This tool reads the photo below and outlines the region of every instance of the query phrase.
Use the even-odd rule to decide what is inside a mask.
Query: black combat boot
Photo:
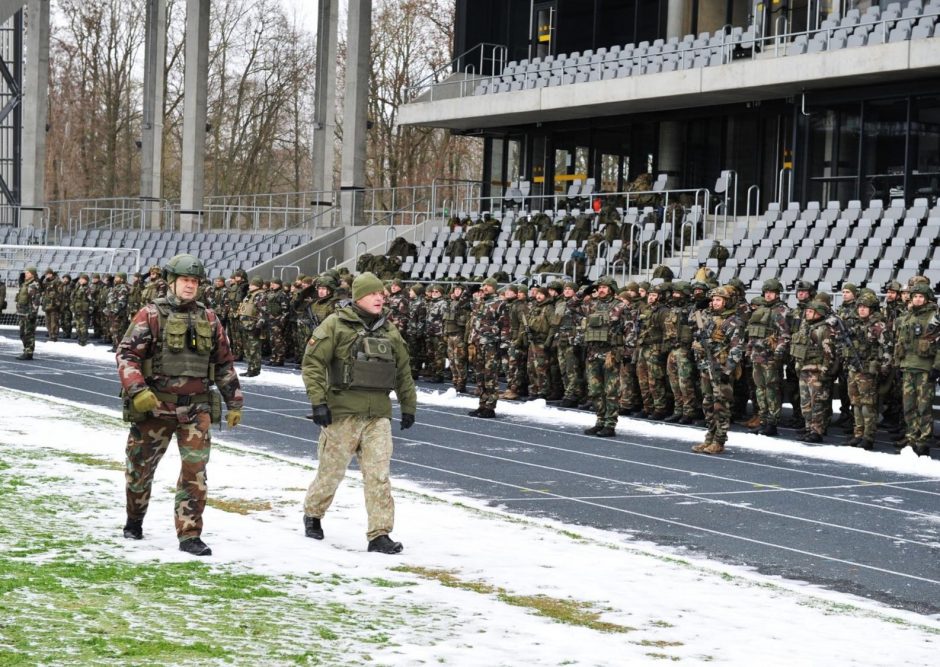
[[[567,408],[576,408],[578,405],[578,400],[571,398],[563,398],[560,404],[560,407]]]
[[[33,360],[33,354],[31,353],[24,352],[22,353],[15,358],[18,360]]]
[[[869,438],[863,438],[859,444],[862,448],[869,451],[874,448],[874,441]]]
[[[600,425],[596,425],[586,429],[582,432],[587,435],[596,435],[604,428]]]
[[[305,530],[305,535],[310,538],[320,540],[324,539],[324,533],[321,526],[321,519],[305,515],[303,519]]]
[[[179,550],[197,556],[211,556],[212,554],[211,548],[206,545],[199,537],[196,537],[183,540],[179,543]]]
[[[489,419],[495,418],[496,416],[495,410],[490,408],[481,408],[476,416],[480,418],[484,418]]]
[[[749,428],[749,434],[763,434],[766,426],[765,422],[759,422],[756,426]]]
[[[854,436],[846,441],[844,445],[855,447],[862,443],[862,438],[858,436]]]
[[[682,415],[678,413],[675,413],[663,419],[664,422],[671,423],[677,423],[682,421]]]
[[[595,435],[598,437],[615,437],[615,429],[611,427],[607,426],[608,427],[604,427],[597,431]]]
[[[143,538],[142,527],[142,519],[134,519],[128,518],[123,529],[123,536],[128,539],[140,540]]]
[[[368,544],[368,551],[389,554],[399,554],[403,549],[402,543],[393,540],[387,535],[381,535],[371,540]]]
[[[823,442],[823,437],[819,434],[815,432],[811,431],[802,439],[804,442],[811,443],[819,443]]]
[[[776,436],[778,433],[777,425],[773,423],[766,423],[760,431],[760,434],[767,436]]]
[[[260,374],[260,370],[249,370],[240,374],[243,377],[254,377],[259,375]]]
[[[483,408],[478,408],[468,412],[468,416],[475,417],[479,417],[480,413]]]

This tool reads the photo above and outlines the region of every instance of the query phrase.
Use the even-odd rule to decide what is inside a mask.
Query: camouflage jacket
[[[388,316],[389,321],[396,326],[403,335],[406,335],[407,325],[410,315],[410,300],[406,291],[402,289],[390,295],[387,302],[387,306],[389,311]]]
[[[44,311],[55,310],[60,309],[62,305],[61,300],[61,286],[57,278],[54,277],[42,280],[41,286],[42,290],[41,304]]]
[[[247,294],[239,305],[237,312],[240,323],[245,330],[251,333],[259,331],[262,324],[265,313],[265,293],[261,288]]]
[[[435,299],[426,299],[426,310],[427,314],[426,318],[425,331],[425,336],[442,336],[444,333],[444,320],[448,305],[448,300],[442,296]]]
[[[309,327],[311,331],[321,324],[331,314],[336,311],[337,299],[332,295],[322,299],[311,301],[304,307],[303,311],[297,321],[304,326]],[[388,321],[392,321],[390,317]]]
[[[244,300],[248,293],[248,285],[244,283],[236,283],[234,282],[226,288],[223,299],[226,311],[230,319],[236,314],[241,304]]]
[[[625,305],[612,295],[604,299],[594,298],[582,305],[582,311],[584,315],[582,322],[583,337],[589,352],[597,352],[606,350],[611,347],[622,348]]]
[[[640,314],[644,309],[648,307],[645,301],[641,297],[637,297],[625,304],[622,316],[622,325],[624,332],[624,346],[627,352],[632,354],[637,344],[639,329],[639,320]]]
[[[466,336],[467,327],[471,314],[471,298],[465,293],[458,298],[449,297],[446,301],[446,306],[444,314],[444,334],[448,336]]]
[[[691,321],[691,315],[693,306],[685,300],[681,303],[674,303],[667,308],[663,324],[663,343],[665,348],[669,350],[679,348],[690,350],[693,339]]]
[[[156,304],[148,304],[136,314],[118,346],[116,357],[119,377],[125,394],[132,397],[147,388],[167,394],[190,396],[205,394],[209,391],[212,379],[183,376],[177,377],[154,374],[145,377],[146,362],[153,359],[162,343],[161,316]],[[168,308],[177,312],[190,313],[198,317],[199,310],[203,312],[210,325],[209,342],[211,346],[208,357],[212,377],[229,409],[242,408],[243,398],[229,345],[228,339],[215,313],[197,302],[180,303],[172,294],[161,302],[166,303]],[[152,414],[159,417],[176,417],[181,406],[161,400]],[[208,411],[209,407],[206,402],[190,405],[189,414]]]
[[[263,317],[266,326],[282,326],[286,321],[289,310],[289,296],[282,290],[269,290],[265,295],[262,309]]]
[[[167,295],[168,287],[166,281],[159,277],[157,279],[149,281],[147,285],[142,289],[141,298],[141,303],[146,304],[153,303],[155,299],[164,297]]]
[[[481,346],[497,346],[502,347],[509,344],[510,332],[509,314],[505,302],[495,293],[484,297],[479,314],[470,331],[469,343]]]
[[[694,321],[696,326],[692,348],[699,369],[708,372],[716,370],[729,378],[733,378],[742,364],[745,350],[744,331],[744,324],[734,308],[729,308],[719,313],[712,311],[694,311]]]
[[[411,342],[424,338],[427,324],[427,308],[425,300],[423,296],[418,296],[410,301],[410,314],[406,324],[405,337]]]
[[[775,359],[783,359],[788,351],[791,338],[788,309],[784,303],[778,300],[770,304],[759,306],[752,312],[747,323],[747,351],[753,363],[768,363]]]
[[[846,350],[843,354],[843,359],[850,364],[854,364],[856,354],[863,367],[854,369],[867,373],[876,375],[887,373],[892,361],[891,357],[892,345],[890,345],[891,332],[883,315],[877,312],[872,312],[865,320],[860,317],[856,319],[850,331],[852,342],[852,349]]]
[[[132,314],[136,313],[143,305],[142,297],[143,291],[140,281],[139,281],[134,284],[129,286],[128,307],[128,312]]]
[[[23,317],[36,317],[40,308],[42,293],[39,283],[36,279],[32,279],[23,283],[20,287],[16,299],[16,311],[18,316]]]
[[[558,335],[560,342],[573,345],[580,341],[576,341],[583,317],[580,300],[577,296],[573,296],[569,299],[559,298],[559,302],[564,304],[564,310],[558,324]]]
[[[897,320],[896,327],[896,340],[894,352],[894,358],[897,366],[904,370],[928,371],[933,370],[940,370],[940,316],[937,304],[929,302],[917,308],[912,307]]]
[[[213,285],[207,285],[204,290],[202,301],[207,307],[213,309],[221,318],[224,314],[221,302],[221,297],[224,292],[224,288],[220,290]]]
[[[649,307],[641,311],[639,315],[639,323],[637,339],[637,346],[642,347],[655,346],[662,345],[664,336],[664,327],[667,314],[669,310],[668,306],[660,301],[658,301]]]
[[[824,319],[818,319],[811,322],[804,319],[801,324],[799,330],[793,334],[791,338],[790,353],[794,360],[796,371],[815,371],[825,375],[835,371],[838,362],[831,327]]]
[[[533,302],[529,312],[526,316],[526,320],[529,326],[530,337],[529,344],[550,345],[557,328],[555,322],[555,300],[552,296],[540,302]]]
[[[130,288],[124,283],[113,285],[108,293],[105,310],[106,314],[119,317],[125,315],[128,309],[128,301],[130,293]]]
[[[71,293],[70,304],[71,310],[73,314],[88,314],[91,310],[91,289],[89,284],[83,285],[76,283]]]
[[[530,304],[524,299],[518,297],[510,301],[506,302],[506,308],[509,316],[510,330],[510,342],[518,347],[525,347],[528,343],[525,332],[524,321],[528,316]]]

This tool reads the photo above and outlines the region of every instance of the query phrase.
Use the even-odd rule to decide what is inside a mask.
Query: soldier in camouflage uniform
[[[806,424],[805,434],[797,439],[807,442],[816,443],[822,442],[826,431],[829,414],[831,389],[833,377],[837,364],[834,343],[830,325],[824,320],[829,314],[829,306],[818,299],[808,304],[799,330],[792,334],[790,352],[799,375],[800,385],[801,411]]]
[[[128,312],[131,317],[144,305],[142,299],[143,289],[141,273],[135,273],[132,277],[129,285],[130,289],[128,300]]]
[[[45,317],[48,340],[54,342],[58,340],[59,320],[61,305],[61,297],[60,286],[58,277],[51,268],[47,268],[46,272],[42,280],[42,297],[41,302]]]
[[[794,361],[788,349],[782,384],[783,400],[790,403],[792,407],[792,416],[784,425],[801,430],[805,429],[805,423],[803,419],[800,406],[799,375],[796,370]],[[812,283],[805,281],[797,281],[794,286],[797,303],[794,308],[788,310],[788,327],[791,335],[798,331],[804,318],[806,308],[816,295],[816,289]]]
[[[470,416],[493,419],[498,398],[500,354],[507,349],[510,336],[510,323],[507,305],[496,292],[497,282],[491,277],[483,281],[482,291],[483,295],[478,316],[472,322],[468,343],[476,347],[475,375],[479,391],[479,407],[469,413]]]
[[[929,285],[917,281],[910,289],[910,309],[900,317],[896,324],[897,336],[894,352],[894,359],[902,374],[902,383],[904,422],[906,427],[905,438],[899,445],[910,445],[918,455],[928,455],[933,431],[933,411],[932,407],[937,381],[940,376],[940,316],[933,292]]]
[[[106,340],[111,343],[107,302],[113,283],[112,277],[107,274],[102,274],[102,284],[96,292],[95,325],[95,336],[100,340]]]
[[[467,380],[467,349],[466,340],[471,308],[471,301],[462,284],[456,282],[451,288],[451,292],[443,315],[444,323],[444,336],[446,340],[448,362],[451,370],[453,386],[457,392],[465,392]]]
[[[502,297],[506,303],[510,322],[510,338],[504,361],[505,371],[507,382],[507,390],[499,397],[509,400],[516,400],[520,398],[529,396],[529,377],[527,361],[528,355],[529,338],[525,324],[532,305],[527,297],[527,292],[522,285],[510,284],[502,292]]]
[[[577,294],[577,286],[572,282],[566,282],[563,287],[562,295],[558,302],[564,307],[557,329],[557,360],[563,376],[564,394],[561,404],[562,407],[575,408],[585,400],[586,392],[584,381],[584,368],[581,357],[583,342],[580,335],[583,316],[581,310],[581,301]]]
[[[695,367],[692,358],[691,346],[693,341],[691,319],[692,304],[690,303],[691,287],[688,282],[678,281],[672,284],[673,291],[671,302],[666,313],[663,325],[663,348],[668,351],[666,361],[666,371],[675,401],[674,413],[663,421],[687,424],[693,424],[699,405],[696,387]]]
[[[318,278],[309,286],[304,288],[300,304],[303,310],[298,314],[297,339],[298,349],[302,355],[310,335],[328,316],[334,312],[337,300],[335,296],[336,281],[330,276],[325,274]],[[391,316],[388,321],[392,321]]]
[[[226,290],[224,298],[225,308],[229,318],[227,332],[231,342],[233,355],[236,361],[243,359],[243,347],[245,335],[241,325],[241,319],[238,315],[238,311],[247,295],[248,291],[247,275],[243,269],[238,269],[232,274],[231,283]]]
[[[241,374],[246,377],[254,377],[260,374],[261,360],[261,345],[260,336],[265,308],[265,296],[262,289],[263,281],[260,276],[253,276],[250,281],[247,294],[236,311],[240,331],[244,332],[242,341],[244,357],[247,365],[247,371]]]
[[[410,315],[406,325],[405,338],[409,345],[410,359],[412,366],[412,377],[416,380],[420,377],[422,370],[425,370],[426,359],[426,334],[427,310],[424,295],[424,287],[420,284],[413,284],[409,291],[409,309]]]
[[[59,290],[61,306],[60,313],[60,321],[59,326],[64,338],[71,338],[73,327],[73,318],[71,310],[71,293],[74,286],[70,275],[64,274],[60,279]]]
[[[647,308],[640,312],[635,355],[636,361],[636,371],[643,404],[644,416],[657,420],[661,420],[668,416],[667,381],[663,340],[664,324],[668,308],[668,298],[671,294],[671,284],[662,283],[650,289],[647,296]]]
[[[224,325],[226,321],[224,310],[223,300],[225,288],[225,280],[221,277],[216,277],[211,284],[206,287],[203,294],[203,301],[206,306],[214,311]]]
[[[849,432],[853,431],[853,413],[851,399],[848,390],[848,368],[842,363],[843,355],[839,354],[838,396],[841,403],[840,416],[835,424],[843,426]],[[856,300],[860,292],[859,288],[851,283],[844,283],[842,289],[843,301],[835,314],[842,322],[846,329],[851,330],[855,327],[858,316]]]
[[[443,287],[439,284],[432,284],[428,290],[428,297],[426,301],[426,310],[427,314],[425,327],[426,353],[429,381],[435,383],[443,383],[447,353],[447,345],[444,335],[444,319],[448,304],[447,300],[443,297]]]
[[[751,360],[746,354],[742,360],[741,371],[733,380],[734,400],[732,407],[732,421],[742,421],[746,419],[747,406],[752,394],[753,374]],[[751,313],[751,307],[746,298],[746,287],[737,276],[729,279],[727,285],[735,290],[736,311],[745,328],[745,342],[746,340],[746,329]],[[753,418],[746,424],[750,429],[759,424],[759,416],[755,414]]]
[[[622,316],[624,334],[624,353],[622,358],[620,374],[620,382],[621,392],[619,404],[619,414],[625,416],[635,413],[639,414],[643,412],[643,404],[637,377],[635,358],[637,351],[637,339],[639,331],[639,321],[640,313],[648,308],[645,299],[639,296],[639,284],[631,281],[625,285],[625,293],[624,310]]]
[[[149,268],[147,285],[142,288],[141,297],[141,301],[143,305],[154,302],[158,298],[162,298],[166,296],[168,287],[166,280],[163,278],[161,266],[154,265]]]
[[[91,301],[91,305],[88,314],[88,326],[90,333],[93,337],[99,336],[100,332],[98,328],[99,316],[98,310],[99,294],[105,287],[104,283],[102,282],[98,273],[93,273],[89,285],[89,293]]]
[[[696,310],[693,315],[695,326],[694,339],[692,347],[699,371],[707,431],[703,442],[692,447],[692,451],[709,454],[719,454],[724,451],[731,420],[731,412],[733,400],[733,383],[735,376],[740,374],[744,353],[744,325],[735,306],[736,290],[730,286],[723,286],[712,290],[711,307],[708,312]]]
[[[38,278],[36,267],[31,266],[24,269],[24,279],[19,288],[16,298],[16,309],[20,338],[23,345],[23,352],[16,358],[20,360],[32,360],[35,347],[35,332],[37,324],[38,314],[42,298],[42,291]]]
[[[390,463],[393,447],[391,432],[392,407],[388,392],[395,390],[401,409],[401,430],[414,425],[417,399],[407,348],[397,328],[387,322],[383,309],[385,299],[383,283],[373,273],[363,273],[352,284],[352,305],[342,308],[316,328],[307,344],[302,366],[304,383],[313,409],[313,419],[321,428],[318,446],[318,467],[316,476],[308,490],[304,505],[305,535],[320,540],[324,538],[321,520],[328,509],[353,455],[357,455],[364,485],[368,520],[368,551],[395,555],[402,551],[402,544],[388,537],[394,526],[394,507],[389,478]]]
[[[878,425],[885,427],[890,431],[896,432],[901,429],[902,404],[901,375],[900,370],[892,364],[889,374],[881,380],[878,387],[880,401],[884,408],[883,421]],[[896,330],[895,326],[899,318],[906,310],[900,296],[902,285],[896,281],[890,281],[885,286],[885,296],[883,305],[881,309],[889,335],[888,341],[889,347],[888,351],[889,357],[893,358],[893,352]]]
[[[88,337],[88,332],[89,314],[91,310],[92,297],[87,274],[81,274],[71,293],[70,305],[74,320],[74,326],[78,343],[81,347],[87,345]]]
[[[390,282],[387,306],[389,312],[388,317],[390,322],[396,326],[404,337],[407,332],[407,325],[410,315],[410,300],[408,295],[408,291],[403,288],[403,282],[399,279],[395,279]]]
[[[549,297],[547,288],[537,287],[534,290],[534,302],[528,312],[523,315],[523,324],[526,329],[528,340],[527,363],[526,367],[529,379],[529,391],[532,398],[548,399],[550,382],[547,346],[550,337],[554,336],[554,328],[552,323],[554,310],[554,300]]]
[[[890,332],[883,316],[878,310],[879,303],[876,295],[867,293],[856,298],[857,316],[850,331],[852,348],[843,354],[843,363],[848,366],[848,388],[854,411],[853,419],[854,423],[853,436],[847,441],[847,445],[872,449],[878,414],[878,388],[879,378],[887,378],[891,370],[890,346],[889,342]]]
[[[108,318],[108,329],[111,337],[112,345],[111,351],[116,352],[119,343],[129,323],[128,302],[130,289],[126,282],[126,273],[120,272],[114,276],[114,285],[109,292],[105,308]]]
[[[752,429],[751,433],[776,436],[782,412],[782,377],[783,367],[790,343],[790,333],[787,307],[780,299],[782,285],[776,278],[764,282],[762,287],[763,303],[753,311],[747,324],[747,353],[751,360],[753,380],[756,396],[756,411],[760,419],[760,424]]]
[[[622,321],[623,304],[613,296],[618,284],[612,277],[602,276],[595,282],[596,294],[584,307],[582,325],[585,344],[585,364],[588,394],[594,405],[596,417],[595,425],[585,430],[585,434],[601,437],[614,437],[618,416],[620,388],[619,383],[623,338]]]
[[[289,296],[283,289],[280,277],[273,277],[270,282],[270,289],[266,294],[263,315],[263,321],[268,333],[271,349],[271,357],[268,365],[275,366],[283,366],[286,353],[286,321],[289,308]]]
[[[221,421],[221,407],[211,386],[215,384],[228,409],[227,422],[232,429],[240,422],[243,399],[225,332],[214,313],[195,300],[199,282],[206,275],[202,262],[190,255],[176,255],[166,264],[166,274],[170,282],[168,294],[138,311],[118,347],[116,358],[125,406],[125,420],[131,422],[126,449],[126,501],[127,519],[123,535],[129,539],[143,539],[142,524],[149,505],[152,483],[157,466],[175,432],[182,462],[176,490],[174,517],[180,550],[193,555],[208,556],[212,551],[201,539],[203,524],[202,517],[207,498],[206,469],[211,446],[210,425]]]

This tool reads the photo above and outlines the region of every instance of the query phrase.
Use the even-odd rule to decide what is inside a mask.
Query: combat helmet
[[[934,294],[929,284],[922,282],[917,282],[910,286],[910,291],[911,295],[918,294],[922,294],[929,300],[934,300]]]
[[[799,280],[794,285],[794,291],[805,291],[812,295],[816,293],[815,285],[811,282],[803,280]]]
[[[761,293],[769,291],[775,292],[779,294],[782,293],[783,289],[782,283],[776,278],[772,278],[765,281],[762,286]]]
[[[709,293],[709,297],[719,297],[724,299],[726,307],[732,304],[735,298],[735,291],[733,287],[725,285],[725,286],[716,287]]]
[[[183,253],[172,257],[163,268],[163,279],[171,282],[180,276],[188,276],[197,278],[203,281],[206,277],[206,273],[204,265],[199,259],[192,255]]]
[[[868,292],[863,292],[856,300],[857,306],[865,306],[871,309],[875,309],[880,305],[877,297],[874,293]]]
[[[815,311],[820,317],[824,318],[828,316],[830,312],[830,306],[825,301],[816,299],[806,305],[807,310],[811,309]]]
[[[616,293],[618,289],[618,285],[616,280],[613,277],[606,275],[599,277],[595,282],[596,286],[606,285],[611,291],[611,292]]]

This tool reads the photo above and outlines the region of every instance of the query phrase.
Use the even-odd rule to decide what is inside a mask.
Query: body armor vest
[[[750,316],[747,326],[747,333],[749,338],[754,339],[764,339],[770,336],[775,330],[772,319],[772,308],[767,306],[759,306]]]
[[[213,341],[212,326],[207,317],[205,307],[201,305],[193,312],[181,312],[173,310],[165,298],[159,298],[154,303],[159,313],[160,325],[159,337],[152,366],[152,372],[161,376],[175,377],[210,378],[210,357]]]
[[[818,323],[805,327],[801,327],[799,331],[794,334],[791,340],[791,355],[802,365],[807,365],[820,364],[824,362],[823,351],[821,343],[822,334],[822,327],[829,327],[823,320]],[[814,331],[820,331],[820,335],[814,336]]]
[[[612,298],[594,301],[594,310],[585,317],[585,342],[615,345],[619,342],[620,336],[613,332],[611,324],[611,313],[618,303]]]
[[[386,320],[382,318],[372,330],[361,329],[357,334],[356,340],[350,347],[348,356],[344,358],[334,358],[331,364],[330,377],[332,386],[338,389],[360,389],[389,391],[395,389],[397,371],[394,353],[391,341],[387,336]]]

